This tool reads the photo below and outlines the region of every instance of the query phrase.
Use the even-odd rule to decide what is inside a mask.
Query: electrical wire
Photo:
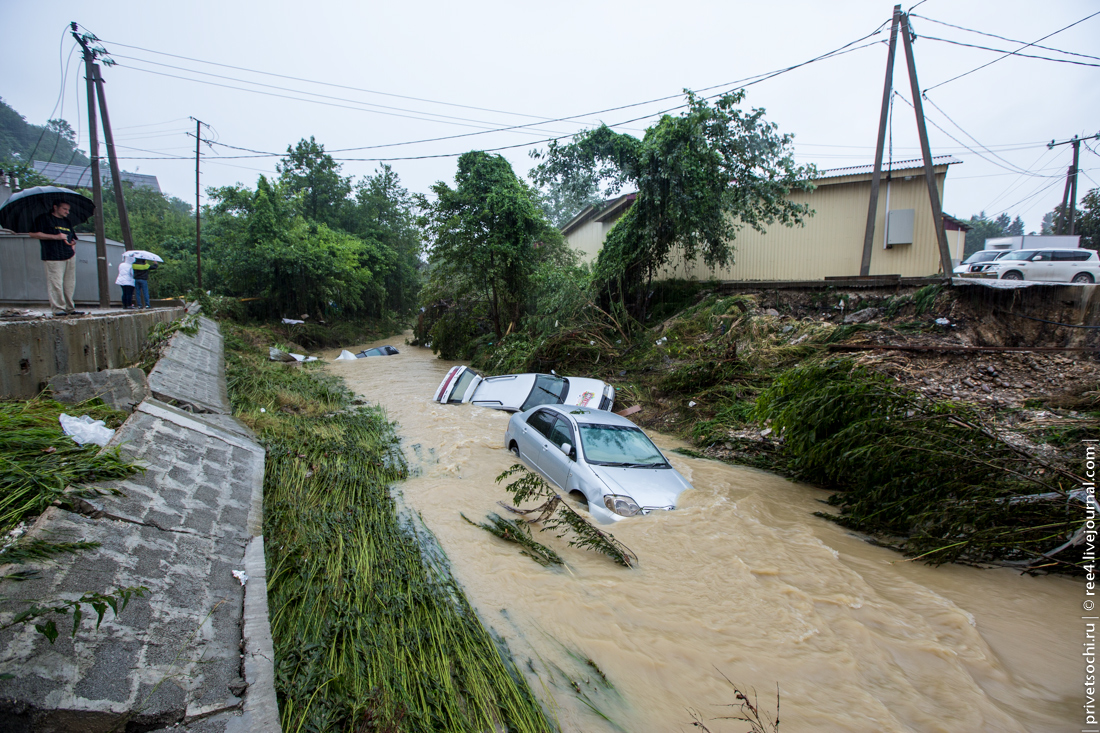
[[[1026,44],[1024,41],[1010,38],[957,25],[934,19],[917,14],[909,14],[913,17],[917,17],[938,24],[973,33],[980,35],[994,38],[1012,43]],[[1041,45],[1034,43],[1029,44],[1037,48],[1049,51],[1086,58],[1088,58],[1100,61],[1100,56],[1094,56]]]
[[[1014,52],[1005,53],[1004,55],[982,65],[944,81],[926,89],[925,94],[931,90],[947,84],[974,73],[1010,56],[1015,55],[1022,50],[1036,44],[1040,41],[1044,40],[1060,33],[1100,14],[1100,10],[1075,22],[1023,46]]]
[[[991,164],[1014,173],[1042,178],[1050,178],[1055,176],[1047,176],[1026,171],[1010,163],[1010,167],[986,157],[964,143],[947,131],[933,120],[926,116],[925,119],[927,123],[933,126],[974,155]],[[906,97],[899,92],[895,92],[901,100],[911,107],[915,107]]]
[[[58,97],[48,119],[53,119],[63,96],[66,79],[66,65],[64,53],[64,41],[70,26],[66,25],[61,37],[59,44],[59,70],[62,76],[61,86]],[[33,168],[34,155],[37,151],[48,128],[48,121],[42,131],[34,147],[28,157],[29,163]]]
[[[602,110],[564,117],[551,119],[541,118],[539,122],[488,129],[478,132],[446,136],[397,143],[334,149],[326,152],[330,153],[351,152],[362,150],[385,148],[427,143],[461,138],[485,134],[492,132],[519,130],[546,123],[567,122],[585,117],[589,117],[660,102],[680,98],[680,94],[676,94],[626,105],[619,106]],[[878,44],[874,42],[853,48],[857,44],[880,33],[887,21],[868,34],[826,53],[795,65],[764,73],[751,76],[732,82],[701,88],[698,92],[706,92],[716,89],[741,85],[734,88],[743,88],[818,61],[859,50]],[[220,143],[215,143],[224,147],[265,156],[280,157],[286,153],[276,153]],[[614,125],[612,126],[618,127],[679,109],[685,106],[681,104],[675,107]],[[201,63],[205,63],[275,76],[284,76],[275,74],[221,64],[194,59],[187,57],[177,57]],[[538,141],[532,143],[494,148],[496,150],[540,144],[553,140],[558,140],[569,135],[562,136]],[[414,157],[384,159],[380,158],[372,159],[348,159],[351,160],[361,160],[378,161],[420,159],[426,156],[418,156]],[[180,78],[170,74],[129,66],[131,70],[145,71],[145,73],[158,74],[175,78]],[[217,86],[226,86],[217,83],[185,78],[185,80]],[[299,101],[308,101],[319,104],[328,104],[335,107],[345,107],[343,105],[321,102],[314,100],[295,100]],[[147,51],[153,53],[162,53],[115,42],[111,42],[120,45]],[[278,97],[285,96],[253,90],[243,89],[258,94],[267,94]],[[325,82],[319,82],[291,77],[283,77],[297,79],[313,83],[325,84]],[[432,157],[453,157],[462,153],[458,153]],[[727,93],[734,89],[728,89],[722,93]],[[476,125],[462,125],[465,126],[476,127]],[[411,97],[406,97],[412,99],[419,99]],[[173,56],[173,54],[163,54]],[[343,87],[353,89],[353,87]]]
[[[965,130],[932,100],[927,95],[927,93],[923,93],[921,97],[934,108],[958,129],[982,149],[1017,171],[1024,173],[1025,171],[1015,164],[1002,157],[985,146],[972,135]]]
[[[1015,52],[953,40],[921,34],[920,38],[959,46],[1013,55],[1023,58],[1029,58],[1054,62],[1100,68],[1100,64],[1068,59],[1061,59],[1053,58],[1031,54],[1026,54]]]

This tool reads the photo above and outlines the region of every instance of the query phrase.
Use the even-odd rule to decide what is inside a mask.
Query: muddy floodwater
[[[327,367],[367,400],[381,404],[398,427],[413,476],[395,490],[436,535],[468,597],[488,626],[505,640],[532,687],[564,731],[641,733],[692,730],[693,712],[714,733],[746,730],[748,724],[715,719],[731,713],[735,695],[726,677],[742,689],[756,688],[762,709],[774,713],[776,684],[781,689],[781,731],[1065,731],[1082,727],[1083,664],[1081,660],[1083,584],[1075,580],[955,566],[932,568],[865,542],[836,525],[813,516],[827,493],[767,473],[672,453],[679,440],[650,433],[676,468],[694,484],[676,511],[622,521],[610,530],[640,557],[637,569],[624,569],[603,556],[571,548],[546,533],[537,537],[565,558],[568,568],[546,569],[520,554],[516,548],[463,521],[461,514],[480,522],[508,496],[493,479],[515,461],[502,442],[509,414],[468,405],[437,405],[430,398],[451,364],[397,337],[364,346],[396,345],[400,355],[334,362]]]

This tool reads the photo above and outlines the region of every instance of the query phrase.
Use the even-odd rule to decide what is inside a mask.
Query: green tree
[[[20,164],[29,169],[33,160],[85,166],[91,162],[76,146],[74,131],[69,123],[62,119],[51,119],[44,126],[31,124],[12,107],[0,99],[0,168],[8,172]]]
[[[733,243],[739,230],[746,225],[760,231],[773,222],[798,225],[812,212],[807,205],[790,202],[790,192],[812,190],[813,167],[796,167],[791,152],[792,135],[777,133],[777,125],[764,120],[764,109],[745,112],[737,107],[745,95],[741,90],[721,96],[713,105],[688,91],[686,111],[677,117],[666,115],[639,139],[604,126],[578,134],[565,146],[552,141],[533,174],[539,186],[558,185],[572,191],[588,177],[601,182],[610,194],[632,185],[638,192],[634,205],[612,228],[597,259],[595,276],[602,282],[606,300],[633,300],[632,314],[644,321],[649,282],[677,248],[688,262],[699,256],[710,266],[728,265],[733,259]]]
[[[400,179],[390,166],[384,164],[374,174],[359,181],[354,188],[354,200],[345,226],[346,230],[363,240],[374,244],[380,260],[369,264],[377,276],[381,277],[386,293],[387,307],[397,313],[408,314],[415,310],[419,292],[422,242],[415,215],[416,204],[413,197],[400,184]]]
[[[288,145],[287,154],[276,166],[286,193],[297,201],[300,213],[313,221],[335,227],[342,223],[351,190],[350,179],[340,175],[341,166],[325,151],[312,135],[309,140],[302,139],[292,148]]]
[[[985,239],[1022,235],[1024,231],[1024,224],[1018,215],[1014,221],[1007,213],[1003,213],[991,220],[983,211],[976,215],[972,216],[968,223],[972,228],[967,234],[965,244],[965,257],[985,248]]]
[[[562,248],[562,237],[536,204],[535,193],[517,178],[509,163],[502,156],[470,151],[459,158],[454,189],[440,181],[432,187],[437,199],[428,209],[426,221],[432,238],[430,257],[432,287],[428,289],[433,298],[445,293],[456,300],[470,300],[484,304],[491,327],[498,339],[520,325],[533,276],[540,261],[552,250]]]

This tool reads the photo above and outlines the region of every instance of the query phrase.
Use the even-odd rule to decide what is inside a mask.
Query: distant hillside
[[[14,109],[0,98],[0,168],[13,163],[28,163],[31,159],[57,163],[86,166],[90,164],[88,157],[76,147],[75,132],[69,123],[63,119],[50,120],[45,126],[29,123]]]

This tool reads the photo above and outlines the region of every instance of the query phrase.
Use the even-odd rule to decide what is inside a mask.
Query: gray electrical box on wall
[[[915,209],[900,209],[888,212],[886,248],[900,244],[912,244],[914,240],[914,231]]]

